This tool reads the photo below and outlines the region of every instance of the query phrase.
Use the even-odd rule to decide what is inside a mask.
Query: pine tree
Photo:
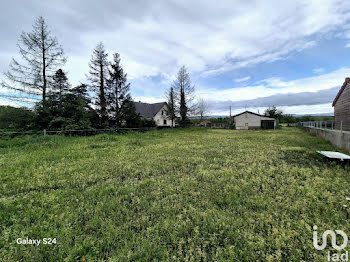
[[[80,98],[81,100],[85,101],[86,104],[90,104],[91,102],[91,100],[88,94],[88,86],[85,84],[81,84],[77,86],[71,89],[70,88],[70,93],[71,93],[76,96]]]
[[[166,111],[168,116],[172,122],[172,127],[174,127],[174,121],[176,118],[176,95],[173,87],[170,87],[170,88],[166,94],[167,102],[167,107]]]
[[[107,57],[108,55],[105,50],[103,43],[101,41],[96,47],[93,52],[89,65],[90,69],[89,74],[89,78],[91,85],[91,89],[95,95],[95,104],[100,117],[100,123],[101,127],[108,127],[108,117],[107,106],[108,92],[106,82],[108,71],[108,65]]]
[[[69,90],[70,86],[68,79],[66,75],[62,69],[58,69],[53,77],[53,79],[51,87],[51,93],[57,96],[59,100],[60,98],[61,100],[62,95],[66,93]]]
[[[187,115],[188,109],[185,96],[185,93],[183,89],[180,89],[180,102],[179,109],[181,120],[182,125],[184,125],[186,123],[187,119]]]
[[[121,109],[121,115],[124,122],[127,127],[138,127],[140,123],[140,117],[138,113],[137,114],[135,105],[130,96],[127,96],[126,100],[125,98]]]
[[[87,89],[87,85],[81,84],[71,89],[66,93],[62,95],[62,103],[63,113],[62,117],[69,118],[73,120],[75,127],[73,128],[90,128],[93,124],[93,120],[94,112],[93,108],[89,105],[91,101],[88,95]]]
[[[118,126],[120,126],[123,120],[122,117],[122,107],[125,106],[124,100],[132,100],[129,91],[130,87],[130,83],[127,83],[127,75],[124,71],[120,63],[121,59],[119,54],[115,53],[113,56],[113,61],[110,66],[109,75],[107,82],[109,93],[108,99],[109,105],[109,111],[114,123]]]
[[[66,58],[63,51],[56,38],[51,34],[43,17],[39,17],[34,23],[32,31],[28,33],[24,32],[21,34],[18,42],[18,46],[22,59],[21,63],[13,58],[10,64],[9,70],[4,74],[11,83],[3,82],[2,86],[16,92],[14,99],[25,102],[29,97],[34,98],[40,95],[42,104],[45,107],[48,90],[48,84],[57,68],[66,62]]]

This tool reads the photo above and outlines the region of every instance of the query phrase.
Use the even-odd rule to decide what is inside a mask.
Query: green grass
[[[332,145],[299,129],[285,128],[275,131],[245,131],[200,129],[164,130],[118,135],[99,135],[92,137],[62,137],[58,136],[22,137],[0,141],[0,261],[75,261],[78,256],[89,261],[311,261],[325,261],[326,251],[316,251],[312,244],[312,226],[317,225],[321,236],[322,231],[339,229],[349,233],[350,223],[346,197],[350,196],[350,167],[328,161],[317,154],[315,150],[337,150]],[[16,239],[27,237],[32,239],[57,238],[57,244],[34,246],[16,244]]]

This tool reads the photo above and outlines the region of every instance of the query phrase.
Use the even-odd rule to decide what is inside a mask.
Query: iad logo
[[[322,250],[326,248],[327,244],[327,238],[329,234],[331,237],[331,242],[332,248],[338,251],[342,250],[343,249],[347,246],[348,241],[348,237],[347,236],[343,231],[339,230],[335,230],[335,232],[331,230],[327,230],[323,233],[322,238],[322,243],[320,246],[318,243],[318,238],[317,226],[312,227],[314,228],[313,237],[313,246],[318,250]],[[345,253],[339,255],[338,253],[331,254],[330,250],[329,252],[328,250],[328,261],[348,261],[348,254],[347,250]],[[343,243],[339,246],[338,244],[337,246],[337,238],[336,234],[340,235],[343,239]]]

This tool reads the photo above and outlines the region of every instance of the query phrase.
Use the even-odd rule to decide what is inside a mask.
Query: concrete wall
[[[234,118],[235,125],[236,129],[257,129],[261,128],[261,120],[275,120],[275,119],[267,117],[255,115],[248,112],[246,112],[242,114],[235,117]],[[276,125],[276,120],[274,123],[275,127]]]
[[[159,111],[153,118],[157,126],[171,126],[171,122],[172,122],[168,117],[166,111],[166,105],[164,105],[162,109],[159,110]],[[164,120],[166,120],[166,124],[164,124]]]
[[[338,147],[348,151],[349,153],[350,151],[350,132],[346,132],[346,131],[341,132],[340,130],[335,130],[321,129],[310,127],[305,127],[308,131],[321,137],[330,142]]]

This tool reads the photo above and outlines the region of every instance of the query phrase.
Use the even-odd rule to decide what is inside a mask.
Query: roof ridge
[[[160,110],[162,108],[167,104],[166,102],[150,103],[145,103],[140,101],[138,102],[134,102],[136,108],[136,112],[145,117],[154,117]]]
[[[258,116],[263,117],[274,119],[275,119],[275,118],[268,116],[263,115],[247,110],[244,111],[238,114],[232,116],[232,118],[243,114],[246,113],[250,113]]]

